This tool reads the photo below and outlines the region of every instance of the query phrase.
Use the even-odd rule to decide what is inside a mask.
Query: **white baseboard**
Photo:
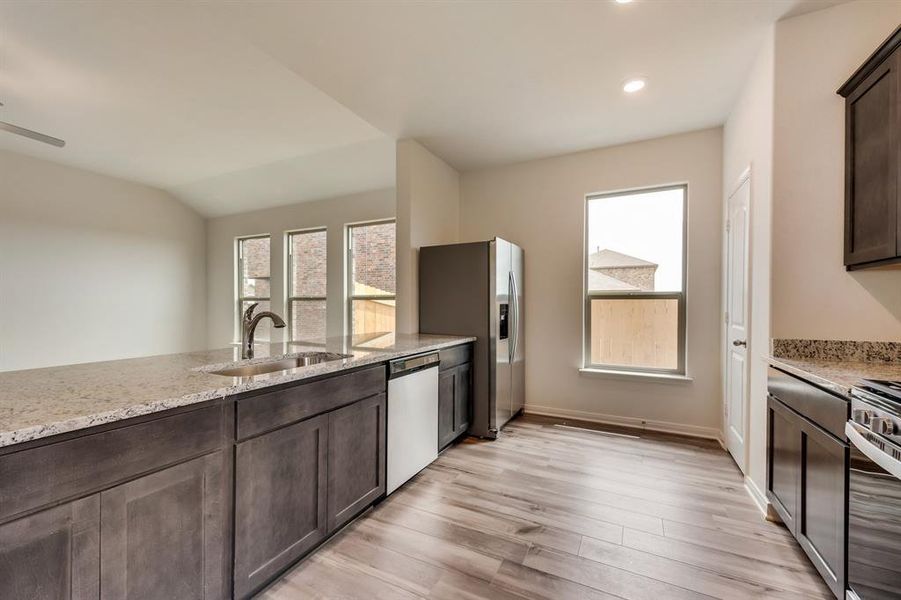
[[[768,507],[769,503],[765,495],[751,478],[745,475],[744,484],[747,492],[763,515],[765,517],[767,517],[769,513]]]
[[[714,428],[683,424],[612,415],[583,411],[557,408],[530,404],[525,404],[524,413],[543,416],[575,419],[589,422],[623,426],[653,431],[663,432],[716,440],[722,445],[722,434],[718,429]]]

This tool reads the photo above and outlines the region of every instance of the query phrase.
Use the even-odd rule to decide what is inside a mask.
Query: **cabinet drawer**
[[[80,496],[103,489],[132,477],[212,451],[220,447],[223,441],[224,405],[210,407],[17,452],[0,457],[0,520],[59,501]]]
[[[237,403],[237,438],[243,439],[332,410],[370,396],[385,392],[386,388],[386,369],[382,364],[355,372],[246,397],[239,399]]]
[[[849,404],[848,400],[823,390],[798,378],[794,377],[771,367],[768,374],[768,392],[784,404],[841,440],[845,440],[844,430],[845,424],[849,417]]]
[[[445,370],[472,361],[472,343],[462,345],[440,350],[439,355],[440,362],[439,366],[439,370]]]

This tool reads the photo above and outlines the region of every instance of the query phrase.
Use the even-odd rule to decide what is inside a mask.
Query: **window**
[[[348,304],[350,331],[351,335],[368,335],[395,331],[395,253],[396,249],[394,221],[353,225],[348,227]]]
[[[588,196],[586,211],[585,304],[584,363],[586,368],[678,374],[685,374],[685,267],[687,186],[680,185],[652,189]]]
[[[270,310],[270,237],[265,235],[237,239],[237,290],[236,339],[240,339],[241,331],[241,319],[244,312],[251,304],[258,303],[257,312]],[[270,322],[266,319],[258,326],[256,335],[257,339],[266,340],[270,339]]]
[[[327,231],[323,229],[287,233],[287,254],[287,296],[286,301],[291,340],[315,341],[326,337],[327,255]]]

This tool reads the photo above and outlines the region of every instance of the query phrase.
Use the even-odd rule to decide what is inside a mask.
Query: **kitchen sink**
[[[321,363],[349,358],[351,355],[323,352],[308,352],[295,357],[272,361],[262,362],[209,371],[213,374],[231,377],[248,377],[292,369]]]

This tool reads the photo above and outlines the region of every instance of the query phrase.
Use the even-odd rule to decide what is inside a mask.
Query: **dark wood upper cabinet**
[[[845,118],[845,228],[844,263],[849,270],[901,264],[901,151],[901,27],[899,27],[868,59],[837,92],[846,99]]]

